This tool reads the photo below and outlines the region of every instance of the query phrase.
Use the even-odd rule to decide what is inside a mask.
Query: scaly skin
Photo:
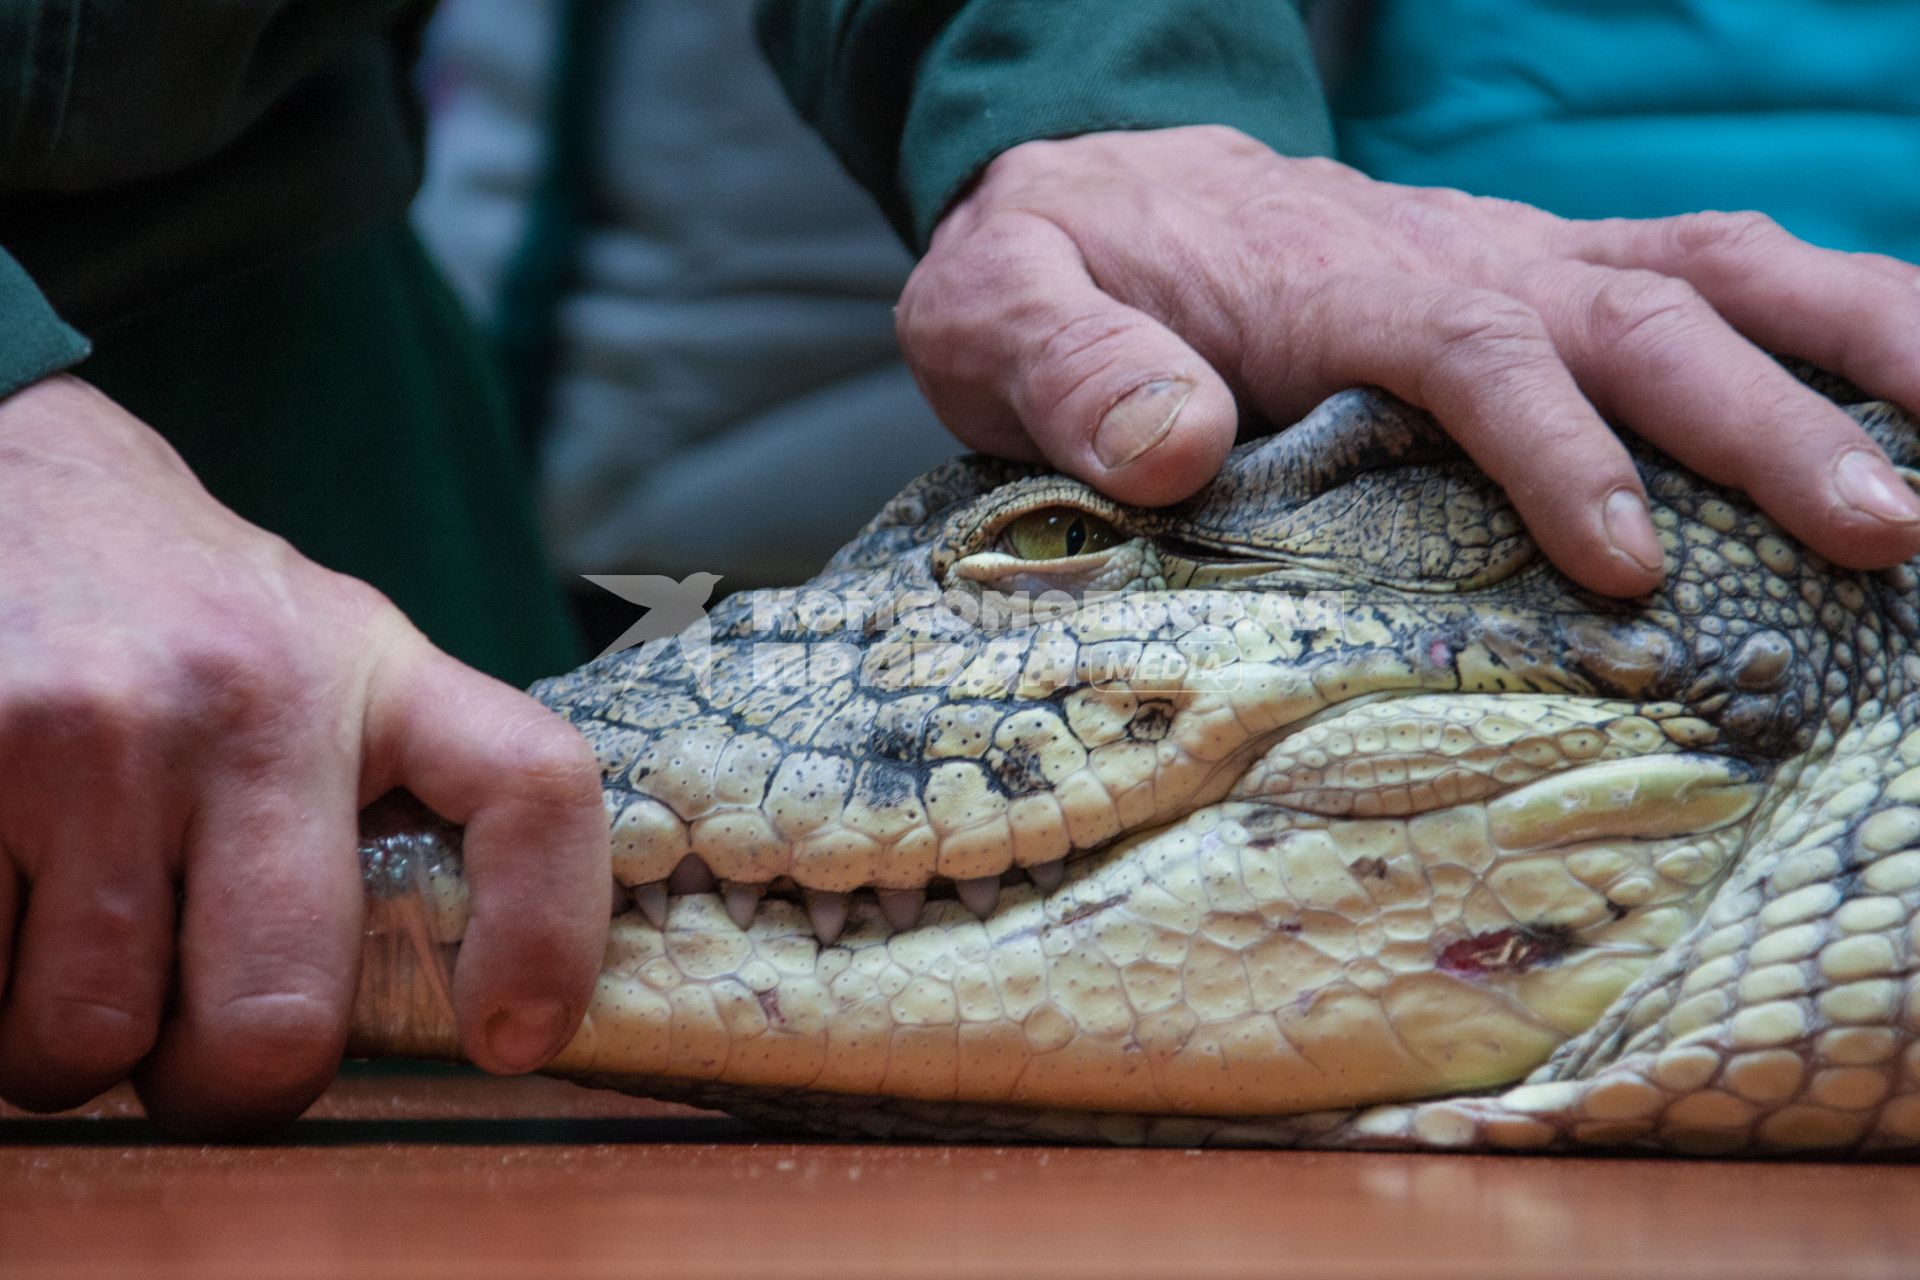
[[[1919,1145],[1920,691],[1914,572],[1843,572],[1798,549],[1748,503],[1647,454],[1640,459],[1671,574],[1660,594],[1627,604],[1585,594],[1542,562],[1503,499],[1420,415],[1377,393],[1354,392],[1281,434],[1242,446],[1210,489],[1169,512],[1120,509],[1071,480],[974,458],[941,468],[908,489],[805,590],[735,596],[713,610],[710,643],[657,641],[535,688],[588,735],[603,761],[620,894],[597,998],[554,1071],[822,1130],[912,1136],[1516,1149],[1652,1146],[1679,1151],[1888,1150]],[[368,1050],[453,1054],[442,972],[463,926],[455,834],[391,805],[369,830],[375,938],[364,967],[357,1042]],[[1920,454],[1915,424],[1882,404],[1852,409],[1903,466]],[[1077,512],[1089,550],[1048,560]],[[1008,615],[1020,593],[1050,592],[1041,609]]]

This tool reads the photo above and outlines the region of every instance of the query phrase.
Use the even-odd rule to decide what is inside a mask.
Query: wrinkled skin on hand
[[[899,332],[908,360],[942,418],[965,442],[989,454],[1046,461],[1126,503],[1160,504],[1189,496],[1211,478],[1233,443],[1239,415],[1290,423],[1339,388],[1372,383],[1426,409],[1504,489],[1550,559],[1577,582],[1605,594],[1632,595],[1657,585],[1661,559],[1638,476],[1604,414],[1709,479],[1744,491],[1790,532],[1833,562],[1883,568],[1920,552],[1920,506],[1857,426],[1780,370],[1760,348],[1804,358],[1908,409],[1920,409],[1920,267],[1884,257],[1829,252],[1798,241],[1760,215],[1711,213],[1651,221],[1568,221],[1518,203],[1381,183],[1330,160],[1286,158],[1228,128],[1196,127],[1030,143],[1004,153],[940,225],[900,304]]]
[[[354,854],[357,810],[390,787],[405,786],[468,825],[474,876],[473,961],[451,993],[467,1055],[493,1070],[529,1070],[549,1058],[579,1022],[604,937],[606,836],[592,756],[577,734],[526,696],[462,666],[435,649],[374,589],[319,567],[214,502],[159,436],[82,382],[56,377],[1,401],[0,408],[0,968],[0,1098],[36,1110],[73,1106],[132,1073],[151,1115],[172,1128],[207,1133],[293,1117],[331,1078],[345,1043],[364,913]]]

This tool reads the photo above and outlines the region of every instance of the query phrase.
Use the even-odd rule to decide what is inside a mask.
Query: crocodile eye
[[[1051,507],[1028,512],[1008,524],[1001,532],[999,549],[1007,554],[1029,561],[1053,560],[1106,550],[1125,541],[1124,536],[1108,521],[1071,507]]]

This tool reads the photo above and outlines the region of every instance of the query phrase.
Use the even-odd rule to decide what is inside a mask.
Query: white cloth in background
[[[911,261],[871,203],[790,109],[751,38],[750,0],[605,0],[607,41],[594,72],[598,96],[590,194],[574,280],[556,313],[558,354],[541,454],[540,507],[559,572],[719,572],[728,588],[805,579],[907,480],[959,449],[924,405],[897,354],[890,313]],[[539,171],[555,17],[552,6],[521,0],[458,0],[445,6],[436,35],[436,114],[417,222],[457,286],[483,316],[490,315],[524,230],[528,193]]]

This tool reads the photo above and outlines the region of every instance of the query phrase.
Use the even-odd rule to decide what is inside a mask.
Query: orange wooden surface
[[[726,1120],[547,1081],[362,1075],[343,1080],[304,1122],[269,1144],[171,1145],[151,1133],[126,1097],[114,1094],[79,1115],[40,1120],[0,1115],[0,1274],[11,1280],[122,1274],[164,1277],[551,1277],[570,1276],[1103,1277],[1265,1276],[1388,1277],[1920,1277],[1920,1167],[1615,1160],[863,1145],[766,1140]]]

